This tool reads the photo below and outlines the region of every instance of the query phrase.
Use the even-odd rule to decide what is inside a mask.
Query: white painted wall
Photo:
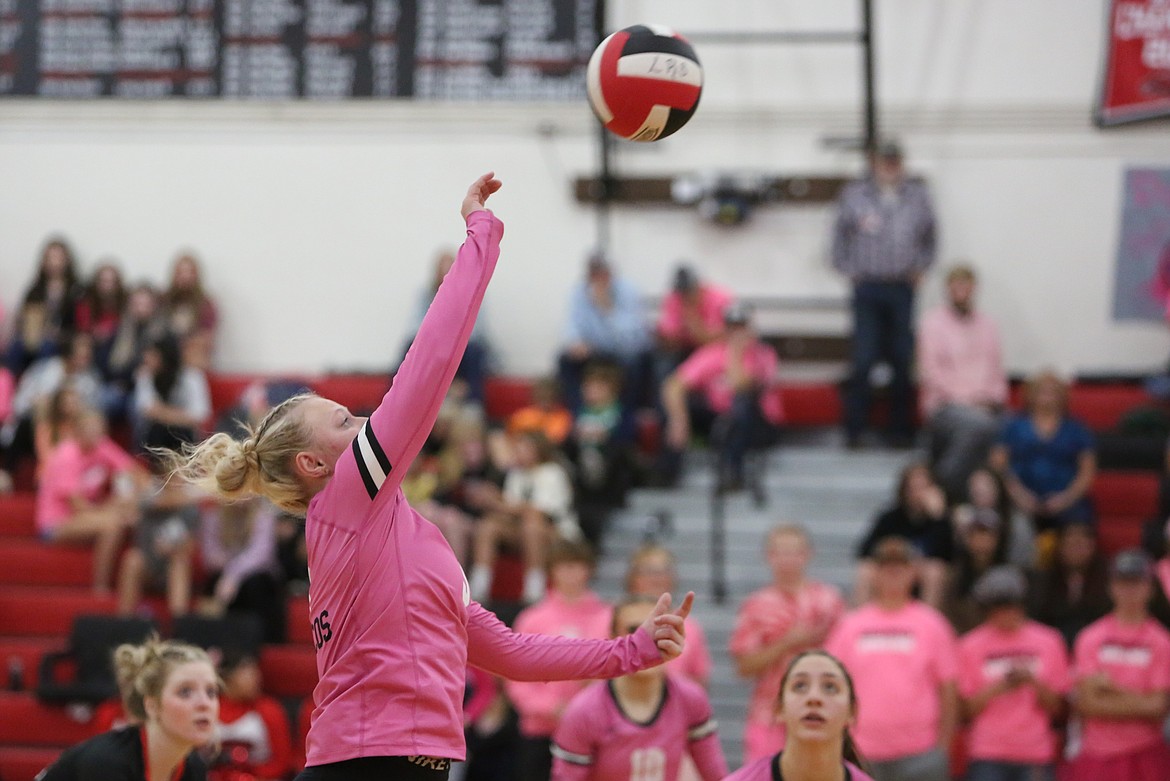
[[[436,105],[393,103],[0,103],[0,299],[10,310],[25,285],[38,249],[48,232],[63,231],[89,267],[106,254],[119,258],[132,277],[162,279],[177,249],[193,247],[206,264],[209,286],[222,305],[223,324],[217,362],[225,369],[295,370],[382,369],[397,355],[415,295],[438,247],[460,241],[459,200],[470,179],[493,166],[506,183],[493,205],[508,225],[503,260],[487,299],[489,323],[507,371],[536,374],[551,365],[568,292],[595,237],[594,215],[571,199],[571,180],[597,164],[592,120],[584,102],[571,105]],[[1086,371],[1146,369],[1163,364],[1169,342],[1163,325],[1110,322],[1122,175],[1127,166],[1170,166],[1170,123],[1100,131],[1089,120],[1102,51],[1104,1],[1079,0],[876,0],[883,126],[904,138],[911,167],[932,182],[940,215],[943,259],[970,258],[984,271],[984,305],[1005,327],[1009,365],[1019,372],[1047,364]],[[781,48],[701,46],[707,78],[702,107],[686,131],[655,145],[620,148],[620,173],[732,170],[818,174],[853,173],[861,168],[856,154],[825,147],[823,139],[857,132],[860,58],[851,47]],[[676,258],[691,257],[711,277],[742,293],[843,296],[844,288],[825,263],[830,210],[817,207],[767,208],[741,229],[719,229],[686,210],[640,207],[617,211],[613,225],[615,261],[649,293],[663,288]],[[856,0],[734,0],[623,0],[612,3],[614,28],[644,20],[671,25],[682,31],[853,27],[858,17]],[[828,315],[813,326],[830,330],[845,327],[843,315]],[[924,306],[938,299],[937,275],[924,288]]]

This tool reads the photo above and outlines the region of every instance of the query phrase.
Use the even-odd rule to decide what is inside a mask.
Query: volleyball
[[[672,30],[660,26],[636,25],[615,32],[603,40],[591,56],[587,70],[587,90],[593,111],[608,130],[627,140],[646,142],[657,141],[674,133],[685,125],[697,108],[702,90],[702,68],[693,48],[687,40]]]

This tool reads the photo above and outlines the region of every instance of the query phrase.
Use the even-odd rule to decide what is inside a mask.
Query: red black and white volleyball
[[[603,40],[591,56],[587,71],[587,84],[589,100],[594,112],[608,130],[623,138],[644,142],[657,141],[674,133],[685,125],[697,108],[702,91],[703,73],[698,58],[689,42],[673,30],[655,25],[635,25],[615,32]]]

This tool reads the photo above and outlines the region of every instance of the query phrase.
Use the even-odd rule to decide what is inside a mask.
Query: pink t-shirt
[[[662,657],[649,633],[641,631],[617,640],[583,640],[515,634],[470,597],[470,589],[459,564],[439,530],[409,506],[401,491],[401,481],[432,427],[461,358],[498,255],[503,225],[488,212],[479,210],[468,217],[468,237],[440,288],[385,398],[335,465],[333,476],[309,504],[306,525],[310,578],[310,618],[317,650],[319,681],[314,691],[315,707],[307,740],[307,764],[311,766],[367,756],[423,755],[459,759],[465,755],[462,709],[467,664],[516,680],[614,677],[660,662]]]
[[[693,347],[699,346],[691,337],[686,327],[683,297],[678,291],[672,291],[663,299],[657,325],[657,332],[664,338],[688,343]],[[697,314],[704,327],[714,333],[719,333],[724,329],[723,312],[734,298],[730,292],[717,286],[704,284],[700,288]]]
[[[826,645],[827,650],[843,662],[854,680],[858,706],[857,726],[852,733],[863,756],[876,761],[884,761],[923,753],[937,746],[941,713],[940,687],[956,679],[956,638],[948,622],[938,611],[918,601],[913,601],[895,611],[886,611],[872,603],[846,614],[838,623]]]
[[[925,313],[917,330],[918,340],[919,380],[923,413],[929,416],[945,403],[969,404],[1006,404],[1008,397],[1008,382],[1002,359],[1001,341],[995,323],[977,310],[967,317],[960,317],[951,306],[944,304]]]
[[[817,582],[807,582],[795,593],[785,592],[774,586],[765,587],[749,595],[740,607],[729,643],[730,653],[740,656],[756,652],[778,641],[798,626],[833,624],[843,615],[845,606],[840,591],[833,586]],[[757,677],[747,715],[747,723],[776,728],[783,734],[783,726],[775,721],[775,713],[783,674],[791,659],[809,648],[799,648],[780,659]]]
[[[554,591],[549,591],[545,598],[520,613],[514,623],[514,630],[520,633],[579,638],[603,639],[610,636],[613,610],[611,605],[590,591],[576,601],[570,602]],[[521,734],[528,737],[549,737],[556,728],[560,715],[571,699],[587,684],[583,680],[542,682],[506,682],[505,689],[518,714]]]
[[[701,347],[682,363],[677,370],[679,378],[688,390],[697,390],[704,393],[712,410],[717,413],[727,412],[731,408],[735,393],[727,378],[727,367],[731,356],[726,341],[717,341]],[[769,388],[774,384],[778,366],[778,358],[773,348],[757,340],[748,345],[743,354],[744,372],[753,378],[764,388]],[[785,419],[779,394],[764,392],[760,400],[762,413],[770,423],[779,424]]]
[[[784,781],[779,769],[779,754],[757,760],[745,765],[737,771],[726,777],[725,781]],[[846,781],[873,781],[872,777],[868,775],[851,763],[844,762],[846,773]]]
[[[1027,668],[1045,686],[1062,694],[1067,693],[1071,685],[1068,657],[1062,636],[1054,629],[1029,620],[1019,631],[1006,633],[985,623],[962,637],[959,642],[959,692],[965,698],[972,698],[987,687],[1000,680],[1013,668]],[[1049,716],[1039,703],[1033,687],[1024,685],[993,698],[971,724],[968,735],[968,753],[974,759],[1031,764],[1047,764],[1057,760],[1058,740]]]
[[[12,413],[12,406],[15,389],[15,383],[12,373],[5,367],[0,367],[0,423],[7,422]]]
[[[728,774],[706,691],[692,681],[667,675],[665,696],[657,713],[647,723],[635,722],[623,712],[617,701],[612,682],[595,683],[574,697],[553,737],[553,759],[552,781],[604,781],[654,779],[658,781],[676,781],[684,753],[689,753],[703,781],[717,781]]]
[[[73,498],[79,498],[93,504],[109,498],[114,475],[133,469],[137,462],[124,450],[108,438],[102,438],[91,451],[86,452],[72,439],[62,441],[50,453],[45,462],[37,496],[36,522],[39,532],[47,532],[66,522],[73,514]]]
[[[1170,633],[1151,618],[1136,626],[1121,624],[1114,615],[1110,614],[1089,625],[1076,638],[1074,649],[1074,675],[1078,680],[1103,672],[1116,686],[1141,693],[1170,690]],[[1086,756],[1111,756],[1136,752],[1157,744],[1162,740],[1161,725],[1149,720],[1084,718],[1081,749]]]

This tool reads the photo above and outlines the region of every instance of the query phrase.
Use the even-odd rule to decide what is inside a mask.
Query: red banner
[[[1111,0],[1108,21],[1108,43],[1101,95],[1097,113],[1097,122],[1102,125],[1112,125],[1157,117],[1170,116],[1170,0]]]

